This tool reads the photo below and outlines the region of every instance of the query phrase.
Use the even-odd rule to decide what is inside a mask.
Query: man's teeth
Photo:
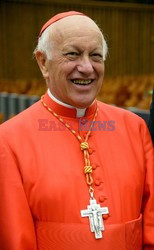
[[[79,80],[73,80],[73,83],[76,84],[87,85],[91,83],[93,81],[89,79],[90,80],[81,80],[77,79]]]

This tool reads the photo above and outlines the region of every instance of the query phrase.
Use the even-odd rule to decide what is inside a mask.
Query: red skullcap
[[[45,23],[42,28],[39,34],[39,38],[40,37],[46,28],[55,22],[59,20],[68,16],[77,15],[81,15],[85,16],[86,15],[80,12],[73,11],[70,11],[66,12],[60,13],[54,16]]]

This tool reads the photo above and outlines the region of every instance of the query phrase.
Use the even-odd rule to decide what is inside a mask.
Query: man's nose
[[[92,62],[91,62],[89,57],[82,57],[84,58],[80,58],[79,65],[78,63],[77,68],[79,72],[87,75],[93,73],[94,69],[93,68]]]

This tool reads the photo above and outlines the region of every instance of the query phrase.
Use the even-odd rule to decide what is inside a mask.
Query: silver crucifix
[[[108,208],[109,207],[100,207],[100,205],[96,203],[96,200],[94,199],[90,199],[90,205],[87,206],[88,209],[84,210],[81,210],[81,217],[85,217],[89,216],[89,219],[91,232],[94,232],[95,234],[95,238],[98,239],[102,238],[102,231],[104,231],[104,224],[103,220],[102,215],[107,214],[109,213]]]

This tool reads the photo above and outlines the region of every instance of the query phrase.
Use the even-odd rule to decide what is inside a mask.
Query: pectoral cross
[[[96,200],[94,199],[90,199],[90,205],[87,206],[88,209],[86,210],[81,210],[81,217],[85,217],[89,216],[89,219],[91,232],[94,232],[95,234],[95,238],[98,239],[102,238],[102,231],[104,231],[104,224],[103,220],[102,215],[110,213],[109,212],[107,207],[100,207],[100,205],[96,203]]]

